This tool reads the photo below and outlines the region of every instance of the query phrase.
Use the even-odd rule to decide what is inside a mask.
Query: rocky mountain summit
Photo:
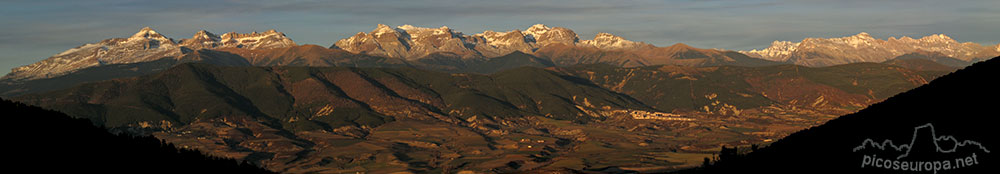
[[[272,29],[261,33],[256,32],[248,33],[241,33],[231,32],[223,34],[221,37],[205,30],[201,30],[195,34],[192,38],[180,40],[180,44],[185,47],[194,50],[205,48],[209,49],[220,48],[236,48],[259,49],[282,48],[298,45],[295,42],[288,38],[282,33]]]
[[[961,43],[943,34],[935,34],[916,39],[905,36],[899,38],[891,37],[886,40],[876,39],[864,31],[856,35],[838,38],[806,38],[800,42],[782,41],[774,41],[770,47],[760,50],[739,51],[752,57],[776,61],[793,63],[808,66],[827,66],[859,62],[883,62],[899,56],[915,52],[938,52],[949,57],[968,62],[973,62],[1000,55],[1000,45],[990,46],[984,46],[976,43],[968,42]]]
[[[441,52],[452,53],[463,58],[490,57],[497,57],[517,51],[531,53],[540,48],[552,44],[576,45],[583,47],[592,47],[607,50],[644,48],[653,46],[646,43],[626,40],[625,38],[607,33],[600,33],[592,40],[580,40],[578,35],[572,30],[560,27],[551,27],[541,24],[536,24],[523,31],[516,29],[511,31],[499,32],[488,30],[481,33],[469,35],[460,32],[456,32],[445,26],[438,28],[426,28],[409,25],[398,26],[394,28],[380,23],[376,29],[368,33],[360,32],[351,37],[337,41],[331,48],[340,48],[351,52],[412,60],[421,58],[431,54]]]
[[[487,59],[518,52],[524,53],[550,60],[561,66],[597,63],[628,67],[671,64],[669,65],[700,66],[735,65],[744,66],[757,66],[779,64],[772,61],[749,57],[733,51],[695,48],[684,44],[677,44],[667,47],[657,47],[651,44],[630,40],[608,33],[599,33],[591,40],[580,40],[579,36],[572,30],[560,27],[551,27],[541,24],[536,24],[523,31],[518,29],[504,32],[490,31],[469,35],[454,31],[447,27],[433,28],[424,28],[405,25],[394,28],[380,23],[376,29],[368,33],[360,32],[351,37],[337,41],[331,48],[342,49],[352,53],[412,60],[435,60],[447,57],[462,59]]]

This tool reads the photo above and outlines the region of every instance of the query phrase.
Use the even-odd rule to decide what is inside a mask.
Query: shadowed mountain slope
[[[948,170],[940,169],[937,173],[989,173],[986,171],[996,171],[996,154],[988,151],[997,149],[997,142],[992,132],[995,125],[991,116],[996,103],[991,99],[1000,98],[999,85],[987,82],[1000,72],[1000,59],[994,58],[965,68],[934,80],[928,84],[894,96],[860,111],[830,121],[825,124],[795,133],[764,148],[740,157],[725,158],[706,168],[695,169],[686,172],[701,173],[762,172],[793,173],[812,172],[829,173],[876,173],[897,172],[901,169],[886,169],[885,167],[865,166],[864,158],[874,156],[895,161],[950,161],[952,169]],[[869,139],[878,143],[884,143],[884,140],[892,141],[894,145],[910,145],[905,154],[887,147],[883,151],[865,142]],[[956,159],[964,160],[967,156],[972,163],[972,155],[976,155],[975,164],[971,163],[959,165]],[[956,141],[943,138],[952,136]],[[943,168],[944,164],[931,164]],[[966,140],[977,142],[969,144]],[[932,171],[922,170],[924,174]],[[930,124],[934,127],[923,126]]]
[[[84,119],[72,118],[62,113],[10,101],[3,99],[0,103],[0,108],[9,119],[7,123],[38,125],[46,125],[42,127],[33,127],[26,130],[11,130],[15,126],[5,126],[5,132],[18,132],[8,136],[9,140],[18,142],[8,144],[21,151],[9,157],[18,159],[13,162],[13,166],[34,166],[46,164],[59,164],[60,169],[71,169],[78,172],[98,172],[123,173],[141,171],[160,173],[180,173],[194,171],[216,173],[274,173],[247,163],[239,163],[232,159],[207,156],[196,150],[183,149],[150,136],[133,136],[125,133],[121,134],[110,134],[106,128],[94,126],[89,120]],[[34,169],[43,171],[48,169]]]
[[[811,108],[825,110],[839,114],[845,114],[898,93],[924,84],[928,81],[944,74],[944,72],[926,71],[917,71],[888,65],[872,63],[859,63],[827,67],[815,68],[793,65],[782,65],[759,67],[722,66],[718,67],[689,67],[668,65],[628,68],[600,64],[553,68],[557,71],[591,81],[602,87],[631,96],[656,109],[667,111],[703,111],[724,113],[774,105],[791,105],[803,108]]]
[[[648,109],[645,105],[627,96],[603,89],[586,81],[537,68],[520,68],[491,75],[451,74],[407,68],[388,69],[378,68],[236,67],[225,67],[206,64],[184,64],[160,73],[133,78],[119,79],[83,85],[53,92],[20,96],[19,100],[67,112],[73,115],[94,119],[110,126],[121,126],[135,122],[164,120],[184,124],[195,120],[237,115],[247,116],[289,124],[289,120],[308,119],[328,129],[348,125],[359,125],[375,126],[394,117],[403,118],[449,114],[461,117],[506,117],[526,115],[550,115],[560,119],[588,120],[587,112],[578,108],[584,98],[588,98],[588,108],[599,108],[603,107]],[[360,117],[342,117],[337,114],[356,115]],[[329,112],[321,112],[324,108],[333,109]],[[335,117],[323,117],[330,114]]]

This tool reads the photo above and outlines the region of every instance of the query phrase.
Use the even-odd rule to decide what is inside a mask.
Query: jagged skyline
[[[4,70],[38,61],[70,48],[108,38],[125,37],[122,33],[133,33],[136,29],[149,26],[172,38],[188,38],[200,29],[221,33],[233,31],[243,33],[273,29],[287,33],[290,38],[301,44],[314,44],[326,46],[357,33],[370,31],[376,24],[382,23],[394,26],[408,24],[424,27],[448,26],[467,33],[474,33],[486,30],[503,31],[526,28],[536,23],[572,28],[583,38],[591,38],[599,32],[607,32],[633,40],[664,46],[681,43],[703,48],[720,48],[734,50],[763,49],[775,40],[797,41],[809,37],[841,37],[867,31],[877,38],[908,36],[917,37],[938,33],[946,34],[962,42],[974,42],[986,45],[996,44],[1000,36],[991,32],[1000,22],[1000,13],[985,8],[1000,5],[995,1],[932,2],[863,1],[841,2],[733,1],[671,1],[667,2],[635,1],[622,2],[576,1],[572,3],[557,1],[535,2],[420,2],[416,1],[388,2],[339,1],[335,2],[271,2],[221,1],[217,2],[187,1],[143,2],[113,0],[93,2],[54,2],[6,1],[0,11],[3,16],[0,37],[0,69]]]

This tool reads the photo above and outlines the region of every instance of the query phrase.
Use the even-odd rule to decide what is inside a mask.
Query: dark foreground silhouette
[[[274,173],[245,162],[241,163],[236,160],[206,156],[195,150],[181,149],[150,136],[137,136],[109,133],[107,129],[93,125],[89,120],[72,118],[62,113],[1,99],[0,104],[0,113],[3,113],[4,146],[9,155],[5,155],[6,161],[13,161],[13,165],[7,162],[5,170],[27,173],[49,173],[55,171],[70,171],[74,173]]]
[[[795,133],[766,147],[744,155],[737,154],[734,149],[723,149],[717,161],[707,161],[704,167],[682,171],[677,173],[925,173],[929,174],[956,173],[997,173],[1000,163],[996,157],[1000,149],[996,136],[1000,123],[996,121],[1000,114],[1000,73],[1000,59],[994,58],[965,68],[932,81],[928,84],[890,98],[853,114],[849,114],[812,128]]]

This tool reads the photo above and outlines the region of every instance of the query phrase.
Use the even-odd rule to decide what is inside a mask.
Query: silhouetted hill
[[[7,138],[4,142],[10,151],[16,151],[5,157],[12,159],[13,164],[7,163],[7,170],[34,173],[43,173],[54,170],[71,171],[78,173],[274,173],[250,164],[229,159],[206,156],[196,150],[181,149],[150,136],[137,136],[109,133],[105,128],[94,126],[89,120],[72,118],[62,113],[10,101],[4,99],[0,104],[7,125],[3,126]],[[49,168],[24,168],[28,166],[46,166]]]
[[[996,99],[1000,98],[1000,84],[993,82],[1000,73],[1000,59],[994,58],[965,68],[934,80],[928,84],[890,98],[853,114],[849,114],[812,128],[795,133],[767,147],[745,155],[720,155],[721,160],[705,168],[689,170],[681,173],[896,173],[995,173],[998,168],[996,155],[988,150],[996,150],[998,141],[995,136]],[[907,163],[911,170],[913,165],[926,166],[910,162],[938,162],[929,164],[932,169],[937,165],[937,172],[925,170],[918,171],[903,171],[900,163]],[[881,164],[893,164],[888,170]],[[866,165],[865,160],[872,160]]]

